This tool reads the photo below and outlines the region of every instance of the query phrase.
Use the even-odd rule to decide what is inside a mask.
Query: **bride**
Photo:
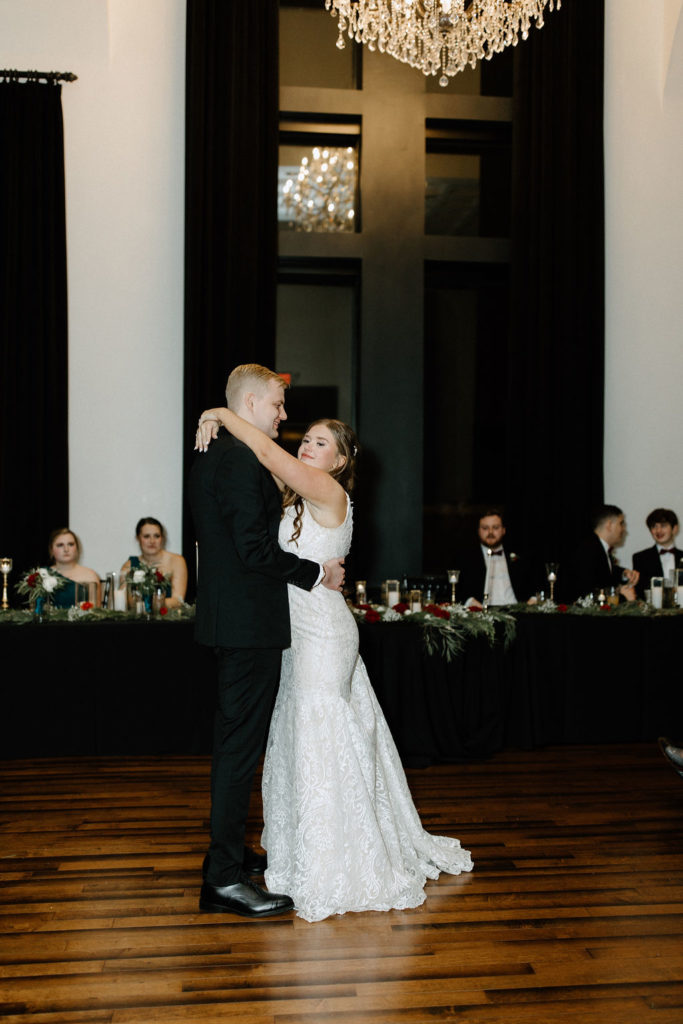
[[[269,858],[265,878],[268,889],[291,895],[298,915],[309,922],[350,911],[405,909],[423,903],[426,877],[437,878],[441,870],[455,875],[472,869],[471,857],[454,837],[432,836],[422,829],[397,751],[359,654],[357,625],[341,593],[317,587],[310,592],[288,586],[292,644],[284,651],[279,690],[271,722],[263,772],[264,847]],[[203,451],[217,432],[216,420],[249,447],[276,479],[283,493],[283,513],[279,530],[279,546],[320,563],[349,552],[352,534],[352,508],[349,495],[353,487],[357,443],[351,428],[338,420],[322,419],[309,426],[295,458],[256,428],[226,408],[207,410],[201,416],[196,446]]]

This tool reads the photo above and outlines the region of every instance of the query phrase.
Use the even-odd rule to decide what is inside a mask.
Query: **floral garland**
[[[391,607],[370,604],[350,605],[352,612],[358,621],[369,623],[384,622],[398,622],[409,623],[423,628],[423,641],[428,654],[442,656],[449,662],[463,651],[468,640],[482,635],[492,647],[497,639],[497,625],[502,626],[504,648],[508,648],[515,636],[516,624],[513,615],[498,609],[479,610],[466,608],[461,604],[449,605],[428,604],[421,612],[411,612],[407,604],[399,603]]]
[[[48,627],[52,623],[63,623],[67,622],[76,624],[118,622],[147,623],[149,620],[140,616],[134,611],[118,611],[94,607],[89,601],[70,608],[53,608],[45,622]],[[9,609],[0,612],[0,625],[28,625],[36,619],[30,610]],[[177,621],[194,619],[196,606],[184,604],[173,609],[161,608],[159,612],[160,618],[154,621]]]
[[[623,602],[618,604],[612,604],[608,602],[598,603],[590,596],[578,599],[574,604],[555,603],[548,600],[536,605],[517,604],[509,607],[509,611],[516,615],[521,614],[565,614],[573,616],[591,616],[625,618],[668,617],[681,614],[683,609],[679,608],[657,609],[642,601]]]

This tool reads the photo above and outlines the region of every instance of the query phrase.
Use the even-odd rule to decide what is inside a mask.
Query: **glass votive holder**
[[[392,607],[400,601],[400,581],[397,579],[386,579],[387,593],[387,597],[386,604],[390,607]]]
[[[357,580],[355,585],[356,597],[356,604],[363,604],[367,603],[367,588],[365,580]]]
[[[75,594],[74,605],[79,606],[88,603],[94,607],[97,595],[97,584],[93,582],[77,582],[74,586]]]
[[[651,606],[655,609],[662,609],[663,605],[663,599],[664,581],[663,577],[652,577],[650,582],[651,600]]]
[[[422,591],[418,589],[414,589],[409,592],[409,603],[411,612],[422,612]]]

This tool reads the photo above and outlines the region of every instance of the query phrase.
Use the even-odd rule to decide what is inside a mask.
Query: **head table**
[[[661,734],[683,735],[683,691],[678,674],[678,656],[683,640],[683,615],[597,615],[544,614],[515,610],[514,637],[506,647],[499,629],[494,642],[474,634],[449,661],[443,651],[427,652],[422,629],[405,622],[359,621],[360,649],[404,762],[408,765],[487,758],[505,746],[529,749],[550,744],[654,741]],[[45,622],[26,625],[0,623],[0,641],[3,658],[3,705],[0,728],[0,759],[42,756],[199,754],[210,753],[215,691],[213,651],[194,644],[192,620]]]

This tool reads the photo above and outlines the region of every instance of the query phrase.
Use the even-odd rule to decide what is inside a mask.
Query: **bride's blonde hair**
[[[321,418],[309,424],[306,434],[315,426],[323,425],[330,431],[336,444],[338,453],[344,457],[344,463],[331,471],[330,475],[337,480],[347,493],[351,493],[355,484],[355,462],[359,449],[358,441],[351,427],[341,421],[334,419]],[[290,541],[297,542],[301,531],[303,510],[303,499],[290,487],[286,485],[283,491],[283,514],[288,507],[293,506],[295,510],[294,529]]]

